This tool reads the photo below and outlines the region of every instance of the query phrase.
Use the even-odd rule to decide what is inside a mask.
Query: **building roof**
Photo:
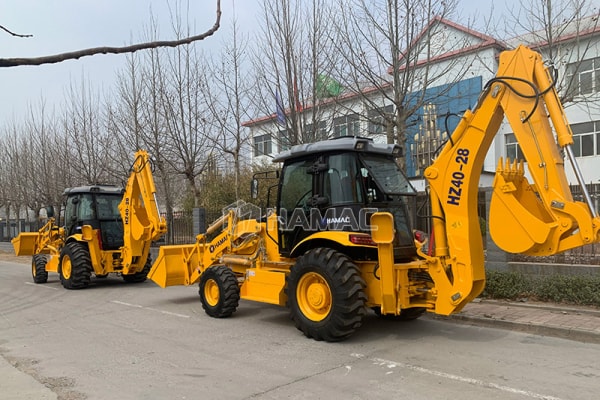
[[[553,38],[553,45],[563,44],[578,38],[580,39],[600,33],[600,23],[598,15],[591,15],[578,20],[570,21],[562,25],[552,27],[555,32],[561,32],[559,36]],[[547,34],[545,30],[539,30],[541,31],[529,32],[512,38],[506,41],[512,47],[516,47],[520,44],[524,44],[535,50],[539,50],[549,46]]]
[[[412,46],[427,38],[428,32],[433,29],[439,29],[441,25],[462,33],[475,39],[474,43],[461,48],[454,48],[431,57],[422,59],[412,66],[418,67],[430,63],[436,63],[484,50],[489,48],[502,51],[511,48],[515,48],[520,44],[525,44],[535,50],[549,46],[542,32],[529,33],[512,38],[504,42],[493,37],[436,15],[413,41]],[[575,39],[600,33],[599,17],[594,15],[571,22],[563,27],[561,35],[554,39],[554,45]],[[335,98],[324,99],[318,104],[322,106],[337,102],[342,102],[353,99],[359,96],[376,92],[391,86],[390,82],[378,87],[372,86],[364,88],[361,94],[350,92],[345,93]],[[241,126],[250,127],[276,120],[278,116],[274,113],[243,122]],[[310,111],[315,104],[303,104],[303,111]],[[287,114],[291,112],[289,108],[283,111]],[[392,73],[390,68],[387,73]]]
[[[461,56],[487,48],[496,48],[501,50],[506,49],[506,45],[492,37],[463,26],[446,19],[439,17],[434,17],[416,38],[414,43],[421,41],[425,37],[428,30],[437,27],[442,24],[471,36],[477,39],[477,44],[444,53],[428,59],[419,61],[418,66],[423,65],[427,62],[440,62],[452,58]],[[335,98],[322,99],[319,103],[319,106],[325,106],[328,104],[343,102],[354,99],[359,96],[377,92],[392,86],[390,82],[385,82],[378,86],[369,86],[362,89],[360,94],[353,92],[346,92]],[[274,111],[274,113],[241,123],[245,127],[250,127],[277,120],[277,115]],[[316,104],[303,104],[303,111],[310,111]],[[290,109],[285,108],[284,113],[289,115]],[[388,74],[392,71],[388,69]]]
[[[319,103],[320,108],[329,104],[344,102],[351,100],[359,96],[359,94],[352,92],[346,92],[335,98],[331,98],[321,99]],[[270,121],[277,121],[277,113],[272,114],[243,122],[241,126],[249,127],[261,124]],[[379,86],[370,86],[366,87],[361,91],[362,95],[368,95],[371,93],[376,93],[391,87],[391,83],[387,82]],[[303,112],[312,110],[317,104],[303,104],[302,109]],[[290,113],[290,108],[285,108],[284,112],[286,115]]]
[[[441,17],[436,15],[429,23],[411,43],[411,47],[418,47],[418,43],[429,39],[428,34],[433,30],[438,30],[443,26],[464,34],[475,39],[475,43],[468,46],[443,52],[427,58],[420,59],[417,63],[412,65],[417,67],[428,63],[435,63],[467,54],[480,51],[486,48],[495,48],[499,50],[503,50],[507,48],[506,44],[490,36]],[[393,72],[389,68],[388,73]],[[403,54],[408,53],[405,50]],[[400,67],[401,70],[405,67]]]

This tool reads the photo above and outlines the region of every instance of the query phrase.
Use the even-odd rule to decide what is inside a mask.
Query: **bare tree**
[[[27,137],[29,143],[29,149],[21,149],[28,152],[32,155],[31,162],[32,174],[30,178],[26,178],[25,182],[29,186],[27,198],[30,201],[39,202],[39,206],[58,206],[66,183],[69,179],[68,168],[64,163],[57,161],[62,159],[64,151],[58,147],[58,143],[62,143],[61,136],[65,135],[58,130],[56,117],[54,112],[49,110],[45,100],[41,98],[38,103],[29,107],[28,115],[23,124],[23,135]],[[36,205],[30,205],[31,209],[36,209]]]
[[[68,147],[70,156],[65,162],[77,178],[76,185],[106,183],[110,175],[108,162],[112,139],[105,127],[105,121],[102,116],[100,95],[92,89],[91,83],[83,80],[78,88],[74,82],[71,83],[67,98],[68,104],[63,113],[61,122],[65,133],[68,138]]]
[[[263,114],[270,115],[277,109],[277,119],[281,127],[280,131],[274,139],[279,142],[280,149],[300,143],[326,138],[331,126],[323,126],[324,119],[321,107],[317,100],[317,81],[319,74],[327,75],[331,70],[331,58],[334,53],[330,42],[326,40],[333,25],[328,18],[330,3],[324,0],[313,0],[309,3],[296,0],[285,2],[274,0],[263,0],[261,31],[254,57],[254,66],[257,82],[257,93],[254,99],[258,108]],[[336,105],[329,104],[329,111]]]
[[[212,27],[202,34],[195,35],[191,35],[173,40],[159,40],[119,47],[111,47],[107,46],[85,49],[53,55],[33,58],[12,58],[4,59],[0,58],[0,67],[10,67],[26,65],[41,65],[62,62],[68,60],[99,54],[117,54],[132,53],[140,50],[151,49],[162,47],[176,47],[202,40],[212,35],[219,29],[220,25],[221,13],[220,0],[216,0],[216,20]],[[21,37],[32,37],[32,35],[17,34],[0,25],[0,29],[14,36]]]
[[[237,183],[242,171],[244,151],[249,149],[249,139],[247,130],[242,126],[242,122],[254,116],[251,99],[255,92],[252,82],[246,78],[249,69],[248,60],[248,37],[242,33],[234,16],[231,35],[224,44],[219,57],[210,60],[204,70],[203,79],[205,84],[203,88],[207,108],[211,115],[214,133],[210,138],[221,152],[231,157],[233,164],[234,179]],[[236,198],[239,198],[239,185],[235,185]]]
[[[213,142],[209,140],[210,130],[209,112],[206,108],[202,89],[205,85],[200,72],[203,67],[201,57],[192,46],[180,46],[168,52],[163,65],[163,83],[159,95],[162,106],[161,114],[164,119],[164,132],[168,139],[168,155],[165,159],[176,173],[184,177],[188,186],[188,191],[194,207],[200,206],[201,196],[201,184],[199,180],[211,164],[214,154],[214,147]],[[180,9],[175,9],[171,19],[173,32],[177,37],[182,36],[190,30],[190,22],[184,19]]]
[[[592,73],[586,75],[585,71],[593,69],[590,59],[597,56],[592,50],[596,45],[595,40],[591,38],[600,32],[600,9],[594,2],[587,0],[549,0],[539,1],[529,0],[521,4],[520,8],[509,11],[505,28],[506,32],[519,32],[519,36],[509,39],[510,43],[527,45],[541,51],[546,59],[553,63],[560,73],[556,85],[561,97],[563,104],[577,104],[598,111],[600,107],[590,96],[600,88],[593,85]]]
[[[348,91],[359,97],[363,104],[362,119],[373,125],[379,125],[387,135],[389,143],[397,143],[405,150],[407,141],[407,127],[422,120],[419,110],[432,99],[427,99],[427,89],[442,85],[446,88],[436,94],[441,96],[452,88],[452,82],[458,82],[463,79],[470,66],[470,60],[447,57],[441,62],[436,62],[445,54],[457,48],[465,48],[473,44],[468,42],[468,38],[459,36],[449,37],[448,28],[444,22],[456,11],[457,1],[431,0],[388,0],[376,3],[363,0],[348,0],[340,3],[336,18],[330,19],[335,23],[337,35],[330,38],[336,44],[337,52],[343,55],[342,63],[338,64],[338,77]]]

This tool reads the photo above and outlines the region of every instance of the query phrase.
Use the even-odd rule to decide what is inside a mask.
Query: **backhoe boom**
[[[132,166],[131,171],[119,209],[123,223],[124,231],[124,244],[121,250],[122,265],[126,272],[133,263],[144,265],[152,242],[158,240],[167,230],[165,220],[160,214],[156,197],[156,189],[152,173],[150,157],[146,151],[138,150],[135,155],[135,160]]]
[[[560,149],[564,149],[570,157],[574,168],[579,173],[570,147],[573,142],[572,133],[548,69],[539,54],[521,45],[516,50],[503,52],[500,56],[497,76],[489,82],[474,110],[466,112],[447,144],[433,164],[424,172],[430,186],[437,267],[429,269],[440,291],[436,312],[443,310],[456,311],[482,291],[485,283],[483,248],[477,212],[477,198],[480,174],[486,154],[505,116],[508,121],[523,153],[532,183],[527,180],[524,161],[499,159],[489,213],[489,230],[493,240],[499,247],[508,252],[540,256],[550,255],[597,241],[600,222],[591,202],[585,203],[574,200],[567,181]]]

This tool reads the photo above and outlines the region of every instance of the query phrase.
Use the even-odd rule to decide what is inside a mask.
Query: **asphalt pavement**
[[[513,302],[483,299],[477,299],[465,307],[461,312],[448,317],[433,315],[428,315],[424,317],[446,320],[452,323],[464,323],[479,326],[518,331],[539,335],[555,337],[589,343],[600,344],[600,309],[595,307],[586,307],[527,301]],[[3,395],[2,399],[22,399],[26,398],[47,399],[57,399],[56,394],[42,382],[37,380],[29,374],[27,368],[18,364],[5,355],[0,354],[0,375],[2,379]],[[0,246],[0,251],[9,250],[9,246]]]
[[[594,343],[600,343],[600,309],[591,307],[583,307],[567,306],[547,303],[527,302],[511,302],[481,299],[477,299],[465,307],[461,312],[448,317],[429,315],[423,317],[447,320],[451,323],[464,323],[479,326],[525,332],[537,335],[557,337],[581,342]],[[0,374],[3,390],[2,398],[7,400],[38,399],[57,400],[57,396],[42,380],[30,375],[31,371],[25,366],[21,365],[6,355],[0,354]]]

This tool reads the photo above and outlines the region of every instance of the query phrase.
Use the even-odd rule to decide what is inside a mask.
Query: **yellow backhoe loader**
[[[274,161],[283,163],[279,182],[276,208],[269,214],[256,217],[245,204],[234,206],[192,244],[163,246],[148,276],[161,287],[198,284],[201,303],[207,314],[214,317],[228,317],[237,309],[239,298],[286,306],[294,323],[306,336],[317,340],[338,341],[350,337],[361,325],[366,311],[372,308],[378,315],[401,319],[415,319],[425,312],[447,315],[458,311],[480,294],[485,284],[484,255],[477,205],[479,180],[485,156],[504,118],[510,123],[525,158],[532,182],[525,176],[525,163],[499,160],[489,214],[490,233],[495,242],[506,251],[543,256],[599,241],[600,221],[587,192],[585,202],[574,201],[565,175],[562,149],[571,163],[583,189],[584,181],[571,150],[572,134],[554,85],[554,78],[539,54],[525,47],[500,54],[498,75],[486,85],[475,108],[466,112],[433,163],[425,171],[430,193],[433,248],[428,252],[413,237],[405,199],[414,192],[394,160],[402,150],[394,145],[381,145],[364,138],[349,137],[296,146],[276,157]]]
[[[159,239],[166,231],[166,224],[158,209],[155,186],[152,174],[150,159],[147,152],[141,150],[135,153],[135,158],[126,187],[103,185],[94,185],[69,188],[64,191],[64,224],[59,224],[51,213],[47,223],[37,232],[21,232],[12,242],[16,255],[32,255],[32,275],[35,283],[47,283],[48,272],[58,273],[63,286],[68,289],[80,289],[89,286],[92,275],[101,278],[111,273],[119,273],[126,282],[145,282],[152,263],[149,255],[151,243]]]

